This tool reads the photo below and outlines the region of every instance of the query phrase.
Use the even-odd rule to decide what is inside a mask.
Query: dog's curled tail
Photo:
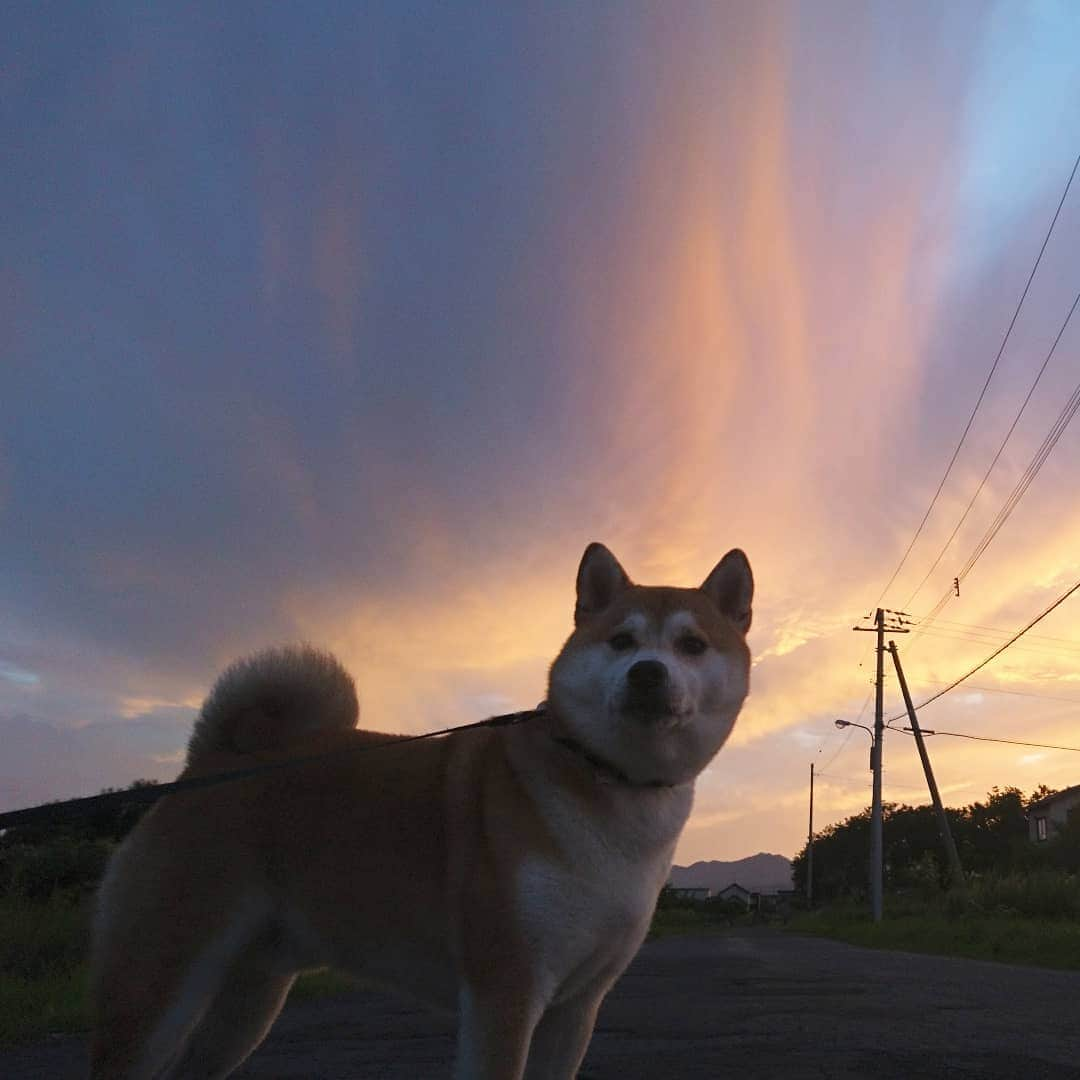
[[[358,720],[358,704],[353,680],[333,655],[306,645],[293,645],[268,649],[235,662],[222,673],[205,700],[188,743],[187,767],[197,766],[202,758],[218,752],[249,753],[287,745],[308,732],[353,729]]]

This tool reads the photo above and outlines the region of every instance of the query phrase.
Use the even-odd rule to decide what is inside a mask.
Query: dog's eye
[[[677,645],[679,651],[685,654],[694,656],[701,655],[706,650],[707,646],[705,640],[695,635],[685,635],[678,640]]]
[[[626,651],[633,648],[636,643],[634,638],[629,632],[619,632],[609,639],[609,644],[612,649],[618,652]]]

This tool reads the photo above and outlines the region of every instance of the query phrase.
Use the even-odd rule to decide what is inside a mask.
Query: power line
[[[873,685],[868,691],[855,723],[849,726],[840,745],[830,758],[824,767],[827,771],[846,747],[856,726],[860,723],[868,705],[870,698],[873,693]]]
[[[863,787],[866,780],[849,777],[837,776],[833,774],[819,771],[815,771],[815,776],[836,783],[840,783],[856,787]],[[924,790],[924,785],[913,785],[894,782],[890,780],[889,788],[912,791],[920,791]]]
[[[973,628],[965,630],[956,625],[940,620],[925,626],[917,627],[914,640],[925,634],[942,640],[985,645],[996,645],[1012,636],[1013,631],[984,630]],[[1080,660],[1080,642],[1068,639],[1036,635],[1030,635],[1024,643],[1015,647],[1019,651],[1051,660]]]
[[[989,635],[960,633],[947,628],[939,628],[935,623],[919,632],[941,640],[982,645],[995,645],[1001,642],[1002,638]],[[1076,659],[1078,655],[1077,651],[1063,646],[1049,646],[1034,642],[1029,645],[1016,645],[1016,651],[1045,657],[1049,659]]]
[[[997,644],[1006,639],[1010,634],[996,634],[976,630],[966,631],[950,626],[934,623],[924,628],[920,632],[954,640],[976,642],[986,644]],[[1032,639],[1019,648],[1051,654],[1061,654],[1076,656],[1080,650],[1075,646],[1071,646],[1064,643],[1048,643],[1037,638]]]
[[[962,568],[957,579],[963,581],[1013,511],[1027,489],[1035,478],[1051,452],[1080,407],[1080,383],[1078,383],[1054,425],[1051,429],[1007,503],[1002,509],[985,536]]]
[[[855,728],[851,725],[846,731],[841,743],[823,768],[827,770],[845,749]],[[873,684],[868,691],[858,714],[855,724],[859,724],[865,713],[874,690]],[[859,664],[860,669],[868,657],[872,655],[873,647],[871,644],[864,652]]]
[[[1065,406],[995,518],[968,558],[956,577],[956,585],[963,581],[1007,521],[1080,407],[1080,383],[1077,383]],[[935,606],[922,621],[922,629],[932,622],[953,596],[953,590],[949,588]]]
[[[974,504],[1006,447],[1047,367],[1080,301],[1080,292],[1078,292],[1067,315],[1021,405],[988,467],[954,528],[923,578],[903,606],[909,607],[939,564],[968,516]]]
[[[955,628],[959,630],[977,631],[998,636],[1002,638],[1010,636],[1014,631],[984,625],[967,623],[939,618],[935,620],[935,625],[939,627]],[[1033,634],[1028,636],[1030,641],[1040,641],[1050,643],[1058,643],[1080,649],[1080,640],[1050,635]],[[919,616],[910,616],[913,625],[917,626],[924,618]]]
[[[1077,582],[1019,631],[982,661],[963,675],[945,687],[922,702],[916,709],[920,710],[949,692],[965,681],[972,675],[986,666],[1053,611],[1080,588],[1080,581]],[[906,716],[906,711],[890,718],[887,724]]]
[[[887,582],[874,606],[878,607],[903,567],[926,523],[955,463],[1002,356],[1027,295],[1061,211],[1080,163],[1080,155],[1078,155],[1024,288],[992,365],[957,445],[926,511],[899,563]]]
[[[1032,698],[1080,705],[1080,698],[1065,697],[1057,695],[1050,695],[1027,691],[1010,690],[998,687],[989,687],[978,685],[971,685],[969,689],[980,692],[987,692],[999,694],[1030,697]],[[924,680],[933,684],[936,680]]]
[[[930,623],[928,619],[915,616],[902,618],[901,624],[915,628],[916,637],[926,634],[951,640],[975,642],[985,644],[997,644],[1013,635],[1013,631],[940,619]],[[1019,649],[1048,656],[1063,656],[1080,657],[1080,640],[1046,635],[1031,634]]]
[[[941,735],[962,738],[971,740],[1033,748],[1075,752],[1080,752],[1080,747],[1066,746],[1005,739],[993,737],[923,728],[922,735]]]

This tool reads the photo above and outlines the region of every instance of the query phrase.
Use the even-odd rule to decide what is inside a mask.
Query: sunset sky
[[[730,546],[746,550],[756,572],[753,690],[732,739],[703,777],[677,861],[796,852],[805,840],[809,763],[817,763],[816,824],[835,822],[869,804],[868,737],[833,720],[859,718],[873,678],[872,637],[850,629],[873,608],[926,510],[997,353],[1080,148],[1080,7],[1071,3],[826,3],[155,5],[24,4],[6,14],[0,66],[0,810],[176,772],[194,713],[219,668],[241,653],[298,638],[335,649],[358,679],[364,726],[418,733],[538,702],[549,664],[571,627],[574,573],[587,541],[603,540],[641,583],[697,585]],[[962,529],[924,588],[912,596],[981,480],[1080,289],[1080,182],[1078,174],[976,420],[925,530],[883,602],[922,615],[944,595],[1080,382],[1080,314],[1068,329]],[[917,702],[959,676],[1080,578],[1080,421],[1067,428],[1028,491],[929,633],[897,638]],[[1080,746],[1080,593],[1007,653],[922,715],[928,728]],[[939,737],[929,743],[945,802],[962,806],[996,785],[1080,784],[1080,754]],[[926,802],[919,761],[908,736],[886,739],[885,799]]]

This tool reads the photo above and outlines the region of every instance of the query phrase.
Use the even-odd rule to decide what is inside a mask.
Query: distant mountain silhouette
[[[777,854],[760,853],[734,862],[712,861],[700,861],[686,867],[673,866],[668,880],[671,884],[678,887],[707,887],[717,892],[735,882],[753,892],[771,892],[792,888],[791,861]]]

